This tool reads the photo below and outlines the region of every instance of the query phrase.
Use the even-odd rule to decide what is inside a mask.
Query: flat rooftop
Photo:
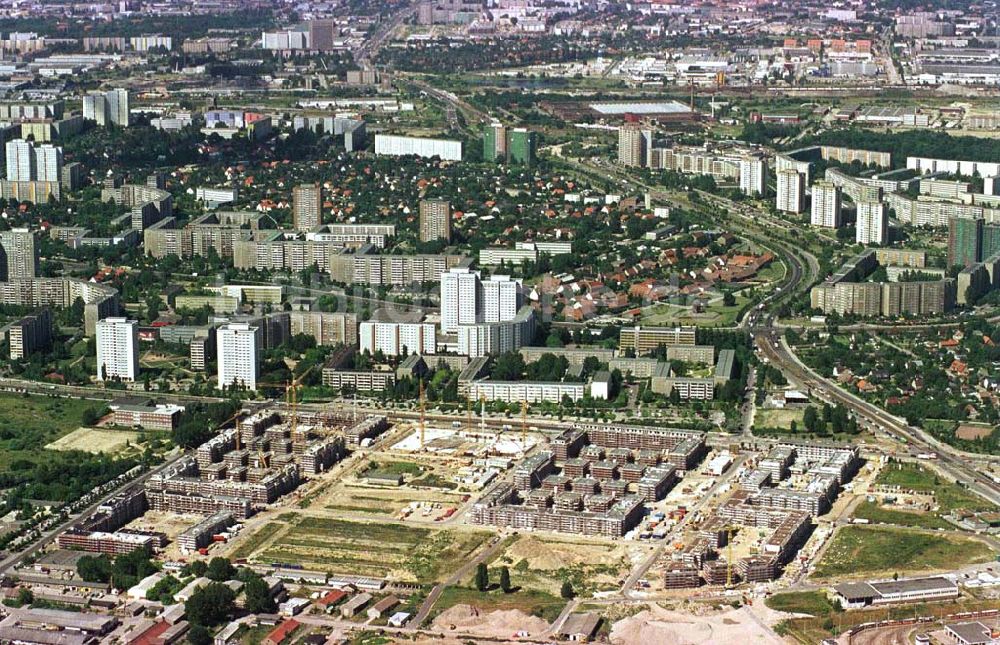
[[[591,103],[589,107],[600,114],[607,115],[642,114],[672,114],[687,113],[691,111],[688,106],[676,101],[663,101],[659,102],[621,102]]]

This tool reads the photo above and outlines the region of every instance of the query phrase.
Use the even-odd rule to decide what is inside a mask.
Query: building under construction
[[[644,504],[660,500],[675,486],[681,473],[694,467],[707,453],[704,434],[690,431],[594,424],[567,430],[552,440],[548,450],[532,455],[515,468],[512,483],[501,482],[488,491],[473,508],[471,515],[473,523],[616,537],[620,537],[636,526],[642,517]]]
[[[679,588],[691,580],[675,572],[679,565],[700,568],[707,584],[732,584],[738,579],[748,582],[760,582],[776,579],[808,538],[812,530],[812,518],[828,512],[843,485],[853,477],[860,465],[859,449],[819,444],[785,444],[774,447],[745,473],[738,488],[699,527],[696,537],[675,553],[665,573],[664,582],[671,588]],[[754,546],[751,555],[734,560],[723,557],[735,534],[743,528],[756,529],[751,534],[769,530]]]

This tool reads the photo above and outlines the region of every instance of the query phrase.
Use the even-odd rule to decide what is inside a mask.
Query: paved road
[[[129,487],[143,483],[151,476],[167,468],[182,457],[185,453],[179,452],[160,465],[125,483],[103,496],[98,500],[81,511],[71,516],[64,522],[47,531],[44,535],[30,545],[0,560],[0,574],[6,574],[22,560],[38,552],[53,542],[59,534],[68,529],[76,522],[92,513],[109,499]]]

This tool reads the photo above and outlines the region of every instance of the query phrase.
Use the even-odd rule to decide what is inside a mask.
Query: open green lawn
[[[769,608],[779,611],[817,616],[825,616],[839,610],[823,591],[807,591],[805,592],[791,592],[775,594],[766,599],[765,603]]]
[[[933,530],[938,528],[951,529],[955,527],[935,513],[900,510],[883,507],[875,503],[865,501],[857,507],[854,513],[855,517],[869,520],[874,523],[892,524],[902,526],[929,529]]]
[[[968,538],[928,533],[909,529],[886,527],[850,525],[839,528],[822,558],[817,564],[813,578],[828,578],[849,575],[890,575],[894,573],[929,571],[954,568],[991,560],[994,554],[984,543]]]
[[[941,512],[946,513],[956,509],[964,509],[972,511],[981,511],[994,510],[995,506],[989,502],[955,483],[940,477],[933,471],[918,464],[908,463],[892,463],[885,466],[875,480],[878,485],[894,486],[919,491],[933,492],[940,507]]]
[[[413,476],[418,475],[423,472],[423,468],[419,464],[405,461],[395,461],[377,462],[373,461],[369,465],[364,474],[368,476],[381,475],[409,475]]]
[[[101,402],[33,395],[0,394],[0,470],[5,470],[13,463],[20,460],[36,462],[46,461],[44,446],[83,426],[83,413],[89,409],[100,411],[106,406]]]
[[[773,428],[790,430],[791,424],[794,420],[799,431],[805,431],[803,423],[804,409],[794,408],[786,409],[757,409],[754,414],[754,425],[763,428]]]
[[[567,602],[559,597],[541,591],[524,589],[505,594],[499,589],[483,592],[468,587],[450,586],[445,588],[434,607],[432,617],[458,604],[466,604],[477,608],[482,612],[489,612],[499,610],[520,610],[526,614],[536,616],[550,622],[556,619]]]
[[[305,569],[379,577],[388,577],[421,583],[438,581],[454,570],[456,563],[463,562],[482,546],[489,534],[485,532],[459,532],[376,522],[364,523],[321,517],[303,517],[269,546],[252,555],[256,561],[301,564]]]

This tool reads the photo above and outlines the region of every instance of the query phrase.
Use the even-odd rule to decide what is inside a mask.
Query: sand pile
[[[455,630],[479,636],[498,638],[509,638],[518,632],[527,632],[530,636],[544,632],[550,625],[540,618],[530,616],[518,610],[502,610],[485,612],[468,605],[460,604],[443,611],[433,622],[433,628],[445,631]]]

